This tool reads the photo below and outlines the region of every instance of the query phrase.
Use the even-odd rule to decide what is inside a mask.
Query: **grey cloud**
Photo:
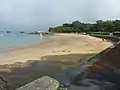
[[[86,22],[93,22],[99,19],[105,19],[103,20],[110,19],[119,19],[120,17],[120,4],[119,6],[120,1],[118,0],[0,0],[0,29],[4,30],[4,29],[8,28],[16,30],[37,30],[35,29],[47,30],[49,26],[52,26],[61,24],[65,22],[70,22],[74,20],[78,20]]]

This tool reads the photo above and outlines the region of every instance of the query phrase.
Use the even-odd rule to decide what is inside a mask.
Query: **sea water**
[[[0,51],[7,50],[7,49],[19,47],[28,45],[35,44],[42,42],[48,39],[48,37],[44,36],[43,35],[42,39],[40,35],[35,35],[24,33],[16,32],[12,32],[8,33],[4,31],[0,31]]]

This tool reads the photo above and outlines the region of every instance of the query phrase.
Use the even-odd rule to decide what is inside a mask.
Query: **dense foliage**
[[[69,90],[67,88],[69,87],[66,85],[61,85],[56,89],[59,90]]]
[[[52,27],[49,28],[49,32],[65,33],[76,33],[87,32],[85,33],[90,32],[113,32],[120,31],[120,20],[116,20],[114,21],[110,20],[106,21],[101,20],[97,21],[95,21],[97,22],[93,24],[87,23],[82,23],[78,21],[75,21],[71,23],[65,23],[61,26],[56,27],[52,28]]]

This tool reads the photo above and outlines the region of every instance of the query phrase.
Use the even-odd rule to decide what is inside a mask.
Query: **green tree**
[[[93,32],[111,32],[120,31],[120,20],[111,21],[109,20],[105,21],[101,20],[97,20],[99,21],[95,21],[97,22],[93,24],[89,23],[82,23],[78,21],[75,21],[71,23],[65,23],[61,26],[56,27],[54,28],[50,27],[49,30],[49,32],[66,33],[75,33],[88,32],[86,33]]]
[[[53,28],[51,26],[48,31],[51,32],[52,32]]]

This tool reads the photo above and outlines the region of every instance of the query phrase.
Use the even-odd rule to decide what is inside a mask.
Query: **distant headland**
[[[81,33],[86,32],[84,33],[95,32],[119,32],[120,30],[120,20],[109,20],[105,21],[101,20],[97,20],[99,21],[96,21],[96,23],[83,23],[79,21],[74,21],[71,23],[64,23],[63,25],[55,27],[50,27],[48,31],[50,32],[61,33]]]

